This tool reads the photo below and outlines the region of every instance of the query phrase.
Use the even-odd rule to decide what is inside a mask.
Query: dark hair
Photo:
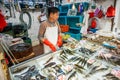
[[[49,7],[48,10],[48,18],[52,12],[53,14],[59,12],[59,9],[56,7]]]

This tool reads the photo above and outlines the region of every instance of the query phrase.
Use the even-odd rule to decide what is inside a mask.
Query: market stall
[[[119,14],[120,14],[119,0],[62,0],[0,0],[0,22],[0,38],[0,76],[0,80],[120,80],[120,30],[119,26],[120,22]]]
[[[83,38],[83,40],[79,41],[77,41],[71,38],[69,38],[68,43],[64,44],[64,45],[61,49],[53,53],[44,54],[35,58],[32,59],[11,67],[9,69],[10,75],[12,80],[114,80],[112,79],[119,80],[120,78],[119,73],[120,69],[119,64],[120,66],[119,60],[120,60],[119,56],[119,52],[120,50],[116,47],[102,46],[102,44],[98,42],[88,40],[88,38]],[[114,45],[109,45],[112,46]]]

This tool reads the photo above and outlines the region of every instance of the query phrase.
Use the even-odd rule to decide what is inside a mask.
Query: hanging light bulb
[[[76,9],[74,1],[73,0],[72,10],[75,10]]]
[[[75,9],[75,5],[73,3],[72,8],[74,11]]]

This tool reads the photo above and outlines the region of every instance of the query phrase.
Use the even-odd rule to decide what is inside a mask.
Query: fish
[[[86,48],[81,48],[80,47],[79,52],[85,53],[83,54],[89,55],[95,52],[93,51],[92,51]]]
[[[96,73],[100,71],[104,71],[108,69],[105,68],[101,68],[97,70],[95,70],[90,72],[89,75],[95,74]]]
[[[85,64],[85,58],[83,58],[81,64],[81,65]]]
[[[74,52],[69,50],[70,49],[65,49],[67,50],[63,50],[66,54],[73,55],[74,55]]]
[[[67,55],[62,55],[65,59],[69,59],[65,56]]]
[[[80,58],[76,56],[71,58],[67,61],[69,62],[73,62],[80,59]]]
[[[63,63],[67,62],[62,58],[58,58],[60,62],[61,61]]]
[[[53,58],[54,57],[50,57],[44,64],[44,65],[51,61]]]
[[[74,66],[79,68],[83,69],[85,68],[77,64],[74,64]]]
[[[19,75],[17,75],[13,76],[19,79],[23,80],[23,76]]]
[[[83,67],[77,64],[73,65],[75,66],[75,70],[79,72],[80,73],[82,73],[84,69]]]
[[[77,63],[78,65],[82,60],[82,59],[81,57]]]
[[[61,55],[60,58],[64,61],[66,61],[68,59],[65,55]]]
[[[74,80],[71,78],[75,77],[76,73],[76,71],[74,71],[68,78],[68,80]]]
[[[102,76],[104,77],[108,80],[120,80],[120,79],[116,77],[110,73],[107,74]]]
[[[55,62],[51,62],[47,64],[43,67],[45,68],[50,67],[56,64]]]
[[[58,73],[60,73],[64,74],[64,72],[61,68],[62,65],[55,65],[57,66],[53,67]]]
[[[25,67],[14,69],[15,70],[11,73],[19,73],[25,71],[29,69],[29,66],[25,66]]]
[[[93,66],[95,67],[91,67],[90,69],[85,76],[85,77],[89,77],[91,73],[92,74],[99,66]]]

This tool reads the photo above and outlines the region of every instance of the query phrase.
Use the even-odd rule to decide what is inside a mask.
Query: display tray
[[[53,56],[61,51],[56,51],[58,52],[52,53],[42,54],[42,55],[35,57],[26,61],[20,63],[12,66],[10,68],[9,66],[9,71],[11,80],[23,80],[21,79],[15,78],[15,74],[14,73],[15,71],[23,69],[24,70],[23,68],[29,67],[29,68],[33,66],[35,66],[39,71],[43,66],[42,67],[43,63],[45,63],[46,60],[52,56]],[[29,79],[24,79],[27,80]],[[21,72],[21,71],[20,70],[20,72]]]
[[[35,55],[36,54],[32,52],[31,54],[27,56],[22,58],[16,59],[18,62],[21,62],[29,59],[34,57]],[[14,61],[15,63],[15,60]]]
[[[26,61],[13,66],[9,68],[9,69],[11,80],[112,80],[113,78],[116,80],[120,80],[115,76],[111,74],[117,74],[120,70],[120,67],[117,65],[120,65],[120,64],[115,64],[114,62],[110,62],[119,59],[117,56],[113,56],[111,53],[109,55],[109,50],[107,49],[101,48],[101,47],[95,51],[97,49],[91,50],[84,47],[86,46],[82,47],[81,47],[77,44],[79,48],[73,50],[68,48],[67,50],[67,45],[65,48],[63,47],[59,50],[53,53],[49,53],[45,54],[39,56]],[[102,57],[104,59],[99,59]],[[93,45],[87,44],[91,46]],[[95,46],[94,44],[93,46]],[[113,58],[114,57],[114,60]],[[116,67],[118,68],[115,68]],[[120,79],[120,76],[119,77]]]

